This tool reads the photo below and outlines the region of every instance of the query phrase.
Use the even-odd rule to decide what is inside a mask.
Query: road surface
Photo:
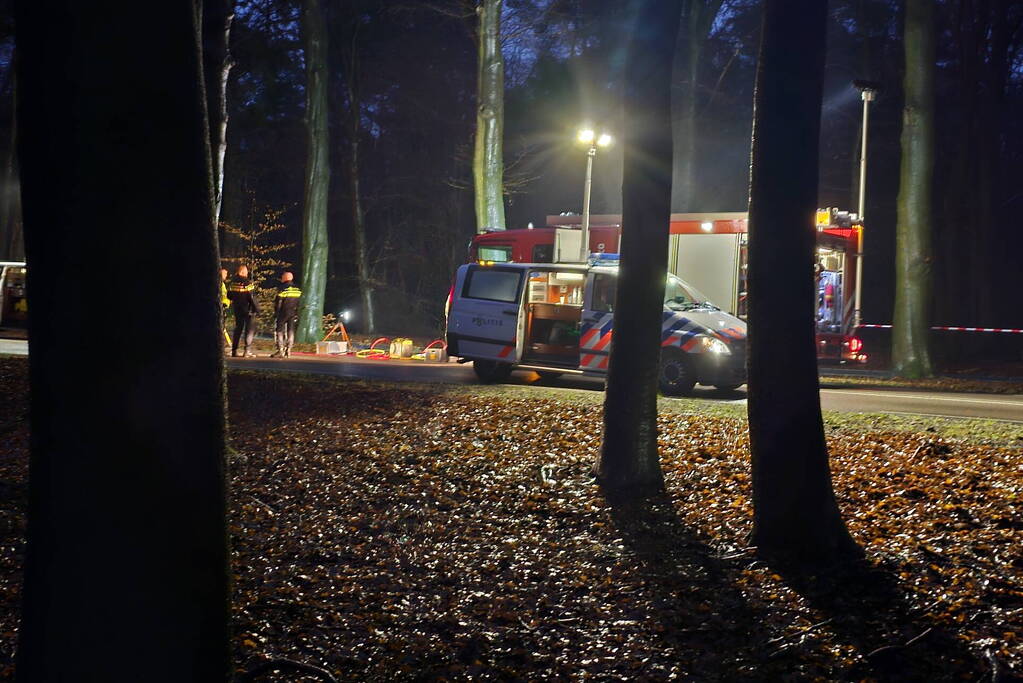
[[[864,388],[821,389],[821,405],[824,410],[844,412],[873,412],[995,419],[1023,424],[1023,395],[968,394]],[[273,359],[266,357],[228,359],[228,366],[234,368],[281,370],[321,374],[352,378],[404,382],[475,384],[477,380],[470,364],[431,364],[418,361],[377,361],[345,357],[320,357],[303,355],[287,359]],[[577,390],[600,391],[603,386],[602,380],[566,374],[555,380],[543,381],[533,372],[516,371],[507,383],[522,385],[539,384]],[[745,391],[721,392],[711,388],[697,387],[692,397],[711,401],[743,404],[745,400]],[[22,340],[0,339],[0,354],[27,354],[27,343]]]
[[[821,405],[824,410],[844,412],[873,412],[983,418],[1023,423],[1023,395],[968,394],[864,388],[821,389]],[[417,361],[374,361],[347,357],[327,358],[304,356],[288,359],[253,358],[228,360],[228,365],[233,368],[270,369],[305,372],[353,378],[399,381],[475,384],[478,380],[469,364],[429,364]],[[507,383],[521,385],[535,384],[573,389],[601,391],[604,383],[599,379],[568,375],[549,381],[542,380],[534,372],[516,371]],[[745,403],[745,390],[722,392],[715,389],[697,386],[692,398],[734,403]]]

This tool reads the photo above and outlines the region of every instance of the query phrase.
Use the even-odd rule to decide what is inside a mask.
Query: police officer
[[[250,357],[256,355],[250,350],[255,333],[255,317],[259,311],[254,295],[255,284],[250,280],[247,266],[241,265],[234,276],[230,281],[227,287],[227,294],[230,301],[235,318],[235,325],[232,340],[232,356],[237,358],[240,344],[244,340],[243,356]]]
[[[276,349],[271,357],[290,357],[290,351],[294,341],[295,329],[297,325],[299,304],[302,292],[293,282],[294,278],[293,273],[286,271],[281,274],[279,290],[275,298],[275,335]]]

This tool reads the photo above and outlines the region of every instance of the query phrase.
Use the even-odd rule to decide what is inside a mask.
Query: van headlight
[[[700,339],[705,351],[716,354],[723,355],[727,355],[731,353],[730,349],[727,344],[718,338],[707,336],[702,336]]]

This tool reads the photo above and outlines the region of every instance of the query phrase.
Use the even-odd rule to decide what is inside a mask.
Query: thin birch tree
[[[224,165],[227,147],[228,110],[227,103],[227,89],[229,76],[234,64],[229,48],[231,27],[234,19],[235,0],[203,0],[203,56],[210,138],[214,196],[214,226],[218,225],[221,213],[224,178]]]
[[[504,67],[501,45],[501,16],[503,0],[480,0],[477,6],[478,24],[478,94],[473,169],[477,232],[483,232],[488,229],[506,229],[503,196],[503,189]]]

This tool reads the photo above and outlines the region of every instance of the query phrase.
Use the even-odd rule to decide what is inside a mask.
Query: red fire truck
[[[743,212],[672,214],[669,229],[669,271],[694,285],[725,311],[744,319],[746,307],[747,214]],[[818,360],[823,362],[862,363],[867,359],[862,342],[855,334],[853,314],[854,295],[857,272],[856,248],[861,222],[849,213],[835,209],[825,209],[817,211],[816,288],[815,308]],[[547,216],[546,227],[487,232],[473,237],[469,252],[469,262],[574,263],[580,260],[582,216],[572,214]],[[594,215],[590,217],[589,252],[618,253],[621,225],[621,215]]]

